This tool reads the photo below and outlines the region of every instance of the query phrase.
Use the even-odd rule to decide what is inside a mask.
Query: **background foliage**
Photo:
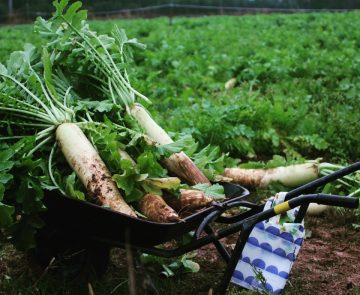
[[[236,17],[176,18],[171,26],[166,18],[147,20],[114,21],[92,22],[95,29],[108,33],[114,22],[125,29],[130,37],[136,37],[149,46],[146,50],[136,52],[135,65],[131,69],[135,78],[133,82],[137,88],[151,98],[154,103],[151,109],[157,119],[167,130],[190,133],[204,146],[210,143],[220,146],[222,150],[242,159],[257,157],[261,159],[268,159],[274,154],[281,154],[293,157],[299,154],[311,158],[322,156],[331,161],[354,161],[359,159],[360,129],[360,74],[360,30],[360,16],[358,12],[337,14],[324,13],[320,14],[263,15]],[[19,26],[14,28],[6,27],[0,29],[0,62],[4,62],[10,52],[21,47],[26,42],[39,43],[39,37],[33,34],[31,26]],[[236,78],[237,84],[232,90],[225,91],[223,84],[231,78]]]

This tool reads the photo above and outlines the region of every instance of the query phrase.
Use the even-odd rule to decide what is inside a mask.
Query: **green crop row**
[[[147,20],[114,21],[92,22],[95,29],[108,33],[114,23],[126,29],[128,36],[137,38],[148,46],[147,50],[135,52],[136,67],[131,68],[134,86],[153,100],[151,109],[158,120],[167,130],[192,134],[202,145],[213,144],[235,157],[267,159],[274,154],[281,154],[291,157],[304,156],[308,158],[322,157],[334,161],[353,161],[359,159],[360,134],[360,30],[360,13],[325,14],[263,15],[229,17],[175,18],[170,26],[167,18]],[[10,52],[21,47],[26,41],[40,45],[40,38],[32,32],[31,26],[0,28],[0,62],[5,60]],[[237,79],[234,89],[225,90],[224,85],[231,78]]]

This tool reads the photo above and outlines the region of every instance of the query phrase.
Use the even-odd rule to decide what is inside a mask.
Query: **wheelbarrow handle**
[[[246,220],[252,224],[269,219],[270,218],[279,214],[282,214],[286,212],[299,206],[306,205],[312,203],[349,208],[357,208],[359,205],[359,199],[353,197],[343,196],[324,194],[310,194],[306,195],[303,195],[281,203],[272,208],[256,214]]]
[[[332,195],[328,194],[311,194],[309,195],[303,195],[288,201],[291,208],[294,208],[304,203],[304,201],[308,203],[315,203],[325,205],[335,206],[340,207],[356,209],[359,205],[359,199],[357,198],[345,196]]]
[[[237,202],[233,202],[223,205],[218,205],[218,208],[207,216],[204,219],[199,226],[195,232],[194,238],[197,239],[199,238],[201,234],[209,223],[210,223],[214,220],[220,217],[225,211],[235,207],[243,207],[251,209],[255,209],[259,207],[258,205],[245,201],[235,201]],[[215,208],[216,206],[216,201],[214,204]]]
[[[295,189],[287,193],[285,200],[289,200],[293,198],[301,195],[306,193],[310,193],[314,191],[319,187],[320,187],[328,183],[338,179],[342,177],[352,173],[358,170],[360,170],[360,162],[356,162],[346,167],[328,175],[322,177],[306,184]]]

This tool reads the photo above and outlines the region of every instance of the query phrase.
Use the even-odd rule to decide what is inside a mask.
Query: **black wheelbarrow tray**
[[[227,264],[221,283],[215,288],[215,294],[224,294],[227,288],[234,270],[247,240],[256,223],[263,221],[294,208],[301,206],[295,222],[301,222],[310,203],[315,203],[348,208],[358,208],[360,199],[351,197],[322,194],[314,194],[316,189],[328,183],[360,169],[360,161],[347,167],[288,192],[284,202],[270,209],[263,211],[265,205],[252,203],[247,200],[249,193],[245,188],[232,184],[224,184],[226,200],[222,202],[214,202],[213,205],[187,217],[177,223],[158,223],[139,218],[134,218],[90,203],[74,200],[54,192],[50,193],[43,199],[48,210],[41,214],[46,225],[37,235],[37,246],[36,253],[43,263],[47,263],[67,247],[72,247],[76,246],[80,249],[86,249],[98,271],[106,270],[110,247],[119,247],[167,258],[179,256],[208,244],[213,243],[221,256]],[[165,242],[178,238],[194,230],[193,240],[186,244],[175,248],[167,249],[156,246]],[[219,240],[225,237],[240,232],[234,251],[230,253]],[[230,218],[223,215],[227,210],[238,207],[249,209]],[[209,225],[213,222],[224,224],[216,231]]]

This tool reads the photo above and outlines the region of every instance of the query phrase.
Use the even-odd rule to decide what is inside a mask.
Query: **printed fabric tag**
[[[256,225],[251,233],[243,250],[241,258],[238,262],[230,282],[248,289],[259,291],[265,291],[272,294],[280,294],[284,288],[292,266],[298,254],[304,238],[304,223],[294,223],[295,217],[298,212],[298,208],[294,208],[281,215],[274,216],[268,220],[260,222]],[[282,192],[267,201],[264,208],[266,210],[284,201],[286,192]]]

